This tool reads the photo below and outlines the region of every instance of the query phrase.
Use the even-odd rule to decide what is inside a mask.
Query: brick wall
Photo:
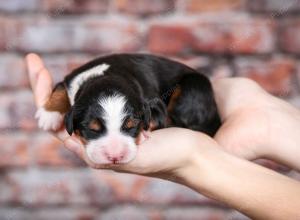
[[[242,76],[249,77],[257,81],[270,92],[300,106],[300,0],[149,0],[69,0],[65,1],[51,0],[0,0],[0,175],[0,220],[47,219],[65,220],[108,219],[149,219],[153,220],[168,219],[217,219],[247,219],[241,215],[184,187],[169,182],[106,171],[95,171],[88,168],[71,153],[64,149],[60,143],[48,134],[38,130],[33,117],[35,110],[23,61],[24,53],[37,52],[42,54],[57,83],[69,71],[96,56],[113,52],[132,52],[141,51],[162,54],[181,61],[206,73],[211,77],[222,76]],[[298,173],[290,172],[289,174],[299,178]]]

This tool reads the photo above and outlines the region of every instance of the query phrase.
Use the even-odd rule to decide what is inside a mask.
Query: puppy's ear
[[[69,135],[72,135],[73,131],[74,133],[73,117],[73,110],[71,109],[65,116],[64,121],[65,127]]]
[[[148,130],[150,126],[151,116],[151,112],[149,104],[146,101],[143,105],[143,114],[142,118],[143,122],[143,128],[144,130]]]

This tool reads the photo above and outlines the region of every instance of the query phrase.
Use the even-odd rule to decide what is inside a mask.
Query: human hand
[[[300,152],[299,143],[300,145],[300,111],[288,103],[265,92],[258,84],[251,80],[243,78],[225,78],[212,81],[217,103],[223,123],[222,127],[220,128],[215,137],[218,143],[229,152],[243,158],[250,160],[261,158],[265,158],[272,159],[294,168],[300,169],[300,163],[298,159]]]
[[[202,133],[180,128],[171,128],[163,129],[152,132],[150,138],[140,145],[136,158],[128,164],[120,165],[109,165],[98,167],[88,161],[85,155],[83,146],[77,138],[71,137],[62,129],[53,134],[62,140],[67,148],[76,153],[92,167],[97,168],[107,168],[122,172],[134,173],[166,179],[183,184],[209,197],[225,203],[252,218],[271,219],[283,219],[298,216],[299,192],[299,183],[286,177],[244,160],[240,159],[220,150],[220,146],[216,141]],[[224,144],[226,150],[242,157],[250,159],[264,155],[270,150],[272,145],[276,147],[283,143],[299,146],[299,142],[294,139],[299,133],[299,116],[298,111],[287,104],[269,95],[252,82],[242,79],[222,79],[214,82],[217,103],[224,123],[216,136],[216,140]],[[51,93],[52,85],[52,80],[41,59],[37,55],[31,54],[26,57],[30,79],[37,107],[42,106],[48,99]],[[267,211],[274,207],[279,207],[272,212]],[[295,157],[299,154],[293,152],[291,156]],[[287,138],[295,141],[285,142]],[[258,148],[265,146],[265,150]],[[291,123],[294,118],[295,122]]]
[[[213,81],[213,85],[217,103],[223,123],[215,138],[227,151],[231,153],[249,160],[265,157],[281,161],[273,152],[282,152],[280,155],[286,155],[288,152],[283,152],[280,143],[284,146],[286,139],[280,138],[282,134],[286,134],[293,146],[297,144],[294,140],[299,130],[299,112],[292,106],[268,94],[254,82],[250,80],[241,78],[221,79]],[[31,84],[35,97],[37,107],[42,106],[50,96],[52,87],[52,81],[50,73],[46,69],[42,61],[37,55],[32,54],[27,56],[27,61]],[[78,139],[74,136],[70,137],[63,128],[59,131],[54,133],[57,137],[63,141],[66,147],[82,158],[92,167],[99,168],[89,160],[85,155],[84,147]],[[298,154],[291,153],[291,156]],[[276,126],[276,124],[282,125],[284,126]],[[155,133],[161,133],[157,130]],[[294,133],[294,137],[290,136]]]
[[[53,131],[54,136],[60,139],[68,149],[75,153],[82,159],[86,161],[88,165],[94,168],[107,168],[125,172],[132,172],[146,175],[159,176],[162,178],[168,178],[170,174],[183,167],[186,167],[192,161],[191,158],[195,151],[194,147],[200,143],[194,140],[203,139],[203,143],[210,145],[217,144],[213,140],[203,134],[185,129],[175,128],[164,129],[152,132],[148,140],[139,145],[139,150],[135,160],[125,165],[120,166],[116,165],[97,165],[90,161],[86,155],[83,144],[81,142],[76,136],[69,136],[62,125],[61,129],[58,131]],[[34,95],[36,106],[40,107],[44,105],[50,97],[52,89],[52,79],[50,74],[44,65],[40,57],[34,54],[29,54],[26,58],[32,90]]]
[[[51,75],[45,67],[43,62],[39,56],[35,54],[30,54],[26,56],[26,60],[29,77],[30,82],[34,97],[35,103],[37,108],[42,107],[49,99],[52,92],[53,84]],[[52,131],[52,134],[63,142],[66,147],[70,150],[75,153],[83,159],[84,159],[84,155],[82,154],[83,150],[83,146],[80,140],[74,136],[70,136],[66,131],[62,124],[60,129],[56,131]],[[88,160],[85,161],[92,167],[96,166]]]

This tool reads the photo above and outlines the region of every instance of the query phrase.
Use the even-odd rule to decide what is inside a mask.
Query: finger
[[[65,147],[76,154],[80,159],[84,160],[87,164],[88,165],[92,168],[97,169],[111,169],[111,166],[109,165],[103,165],[95,164],[86,156],[84,147],[82,144],[78,143],[78,140],[74,137],[68,137],[64,142]]]
[[[138,145],[142,144],[142,143],[150,138],[150,134],[151,134],[150,130],[146,131],[147,130],[142,130],[136,139],[136,144]]]
[[[31,53],[27,55],[25,59],[26,61],[29,77],[30,83],[33,90],[35,90],[36,85],[38,76],[41,71],[45,68],[44,64],[41,59],[37,54]]]
[[[52,92],[52,80],[51,76],[47,70],[45,69],[43,69],[39,74],[36,86],[34,93],[36,103],[37,107],[39,107],[44,106],[44,105],[49,99]]]
[[[83,160],[84,160],[84,150],[83,146],[74,139],[74,137],[70,137],[66,139],[65,138],[64,143],[65,147],[76,154],[77,154],[77,156]]]
[[[71,137],[70,136],[67,131],[66,131],[64,127],[62,128],[58,131],[54,132],[53,135],[57,137],[57,138],[63,142],[67,139]]]
[[[43,62],[41,58],[38,55],[34,54],[30,54],[26,56],[26,60],[29,76],[31,86],[34,93],[35,102],[38,108],[42,106],[46,103],[50,96],[52,91],[52,79],[50,74],[45,67]]]

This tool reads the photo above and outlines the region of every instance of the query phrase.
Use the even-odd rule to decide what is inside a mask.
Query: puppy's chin
[[[100,165],[119,164],[124,164],[128,163],[133,160],[136,156],[137,152],[137,146],[133,138],[124,136],[119,142],[117,140],[117,146],[113,146],[112,142],[108,140],[110,138],[100,138],[95,140],[89,141],[86,145],[85,151],[86,157],[87,160],[96,165]]]

